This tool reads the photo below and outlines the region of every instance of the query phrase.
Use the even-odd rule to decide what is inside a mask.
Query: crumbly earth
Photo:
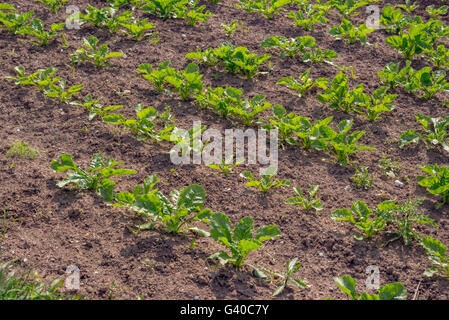
[[[260,54],[267,52],[259,46],[266,37],[278,35],[293,37],[309,34],[315,37],[319,46],[338,52],[337,64],[354,67],[356,79],[350,81],[351,87],[363,82],[368,93],[379,87],[377,72],[390,62],[405,61],[400,55],[385,43],[386,32],[378,30],[367,36],[372,45],[350,44],[335,40],[327,30],[340,22],[336,12],[329,14],[329,24],[317,25],[314,32],[305,32],[280,14],[270,21],[258,13],[250,14],[236,8],[232,0],[224,0],[217,4],[204,3],[215,16],[193,28],[181,20],[171,19],[163,21],[153,16],[138,14],[155,24],[160,37],[159,44],[148,41],[134,42],[122,34],[111,34],[107,29],[84,26],[80,29],[63,29],[69,47],[63,47],[60,38],[46,47],[38,48],[24,38],[0,29],[0,111],[0,209],[6,209],[6,218],[0,220],[7,229],[2,235],[0,243],[1,261],[20,257],[22,266],[37,272],[46,281],[65,277],[66,266],[75,265],[81,270],[80,290],[73,292],[90,299],[135,299],[143,295],[147,299],[260,299],[271,299],[276,285],[254,277],[248,265],[237,271],[229,267],[216,268],[205,259],[223,248],[210,238],[196,238],[191,233],[182,236],[166,234],[157,229],[134,234],[128,229],[141,222],[130,212],[109,206],[95,193],[77,191],[73,188],[60,189],[55,183],[65,175],[53,173],[49,162],[68,152],[80,166],[87,166],[93,154],[100,152],[124,163],[123,167],[137,170],[138,174],[122,177],[117,184],[118,191],[130,190],[147,176],[155,173],[161,178],[160,189],[163,193],[195,183],[204,186],[207,193],[207,208],[228,214],[233,222],[250,215],[257,226],[275,224],[281,229],[283,237],[265,243],[264,248],[250,254],[246,262],[279,271],[284,270],[286,261],[297,256],[302,266],[296,276],[309,284],[309,289],[288,290],[275,299],[303,299],[346,298],[333,281],[334,276],[349,275],[356,279],[359,291],[365,291],[366,268],[371,264],[379,267],[381,285],[401,280],[407,289],[409,299],[449,299],[448,281],[440,278],[428,279],[422,273],[430,264],[423,248],[415,243],[410,248],[398,240],[381,249],[389,235],[377,235],[370,241],[354,240],[354,228],[348,224],[333,221],[329,216],[334,209],[350,207],[352,200],[363,200],[371,207],[384,200],[426,197],[421,209],[438,223],[439,228],[416,228],[422,233],[449,244],[448,207],[437,210],[433,207],[439,200],[417,184],[416,178],[421,172],[417,165],[432,164],[448,165],[448,154],[439,149],[427,149],[423,143],[400,149],[396,143],[401,132],[419,126],[414,116],[420,112],[434,117],[448,115],[448,110],[440,105],[449,97],[440,93],[434,100],[425,100],[397,89],[396,109],[372,124],[360,116],[355,116],[353,130],[366,130],[361,143],[375,147],[375,151],[361,151],[353,157],[353,163],[368,166],[374,178],[373,188],[366,190],[347,188],[355,171],[351,166],[342,167],[326,152],[308,151],[295,147],[279,149],[279,176],[304,189],[319,183],[324,210],[310,215],[284,201],[295,194],[291,188],[278,188],[266,195],[246,186],[239,173],[248,169],[256,172],[257,166],[239,166],[227,177],[203,165],[172,165],[168,153],[171,145],[140,142],[128,131],[122,131],[97,119],[90,122],[84,109],[48,98],[32,87],[20,87],[2,77],[16,74],[13,68],[22,64],[29,73],[39,68],[58,67],[58,75],[72,84],[84,84],[81,96],[88,94],[100,99],[103,105],[125,105],[121,111],[128,117],[134,116],[134,107],[141,102],[161,110],[170,105],[178,127],[189,129],[195,120],[222,131],[235,125],[174,95],[158,94],[147,81],[138,76],[136,69],[141,63],[157,64],[169,59],[173,67],[180,69],[188,64],[185,54],[198,48],[216,47],[226,40]],[[333,116],[335,124],[352,116],[328,108],[312,93],[299,100],[289,89],[275,84],[280,77],[296,76],[311,67],[313,77],[333,77],[339,70],[328,64],[305,64],[298,58],[281,60],[277,51],[271,51],[270,65],[263,68],[267,73],[250,80],[205,66],[200,67],[206,85],[214,87],[228,85],[244,89],[246,95],[264,94],[271,103],[283,105],[287,110],[315,119]],[[112,50],[124,52],[126,57],[114,59],[109,67],[99,68],[85,63],[72,69],[70,56],[88,35],[95,35]],[[31,10],[47,25],[66,20],[65,8],[54,14],[36,1],[10,0],[21,12]],[[398,180],[408,181],[401,189],[380,170],[379,163],[383,153],[402,164]],[[17,141],[27,142],[41,152],[35,160],[5,157],[10,145]],[[245,26],[228,39],[220,23],[242,20]],[[69,0],[68,5],[102,7],[107,1]],[[440,1],[419,1],[420,7],[415,13],[426,17],[425,8],[428,4],[440,5]],[[368,15],[363,11],[353,22],[362,24]],[[412,64],[417,68],[427,63],[418,57]],[[382,1],[378,4],[381,9],[386,3],[399,3],[404,1]],[[268,110],[263,116],[266,121],[271,114]],[[448,24],[447,15],[442,18]]]

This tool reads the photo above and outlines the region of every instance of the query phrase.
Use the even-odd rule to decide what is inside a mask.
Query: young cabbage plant
[[[78,101],[74,101],[70,102],[70,104],[80,106],[85,108],[89,113],[88,119],[91,121],[97,116],[101,118],[103,118],[110,114],[113,111],[118,109],[123,108],[123,105],[112,105],[104,107],[104,106],[99,103],[100,99],[93,99],[91,95],[87,94],[84,98],[83,102]]]
[[[396,229],[387,231],[389,233],[394,235],[394,237],[388,240],[383,246],[385,246],[392,242],[402,238],[405,245],[411,246],[413,239],[419,240],[422,236],[416,231],[414,227],[419,224],[437,227],[437,225],[433,220],[423,213],[419,211],[419,207],[424,199],[407,199],[406,203],[396,203],[396,200],[385,201],[378,205],[378,214],[382,216],[387,221],[394,225]]]
[[[250,171],[245,171],[240,174],[240,176],[246,179],[251,180],[245,184],[250,187],[254,186],[258,187],[261,192],[266,193],[272,189],[285,186],[290,186],[290,181],[283,179],[284,180],[275,179],[271,179],[275,176],[277,169],[273,166],[267,168],[261,176],[259,180],[256,180],[253,175]]]
[[[121,57],[125,55],[120,52],[110,52],[107,44],[98,45],[98,39],[94,36],[90,36],[89,39],[83,38],[83,44],[85,48],[80,48],[75,51],[72,55],[72,63],[78,63],[84,61],[90,62],[96,65],[98,67],[107,66],[111,65],[110,64],[109,58]]]
[[[213,112],[218,114],[225,119],[229,119],[232,113],[231,109],[239,108],[243,108],[243,99],[242,101],[243,90],[228,86],[226,88],[220,87],[213,89],[209,87],[204,91],[200,93],[195,96],[196,102],[198,104],[204,108],[212,108]]]
[[[43,22],[40,19],[36,18],[31,20],[28,24],[15,33],[18,34],[27,34],[33,36],[39,40],[32,40],[40,46],[45,46],[51,41],[60,35],[58,32],[59,31],[64,28],[65,24],[66,23],[52,24],[49,32],[45,31]]]
[[[320,186],[318,185],[313,185],[308,191],[308,197],[304,195],[302,189],[299,187],[292,187],[297,195],[297,196],[287,199],[285,203],[292,204],[296,206],[301,207],[307,212],[312,210],[319,211],[323,210],[323,206],[320,200],[320,197],[315,197],[316,194]]]
[[[362,201],[353,201],[351,209],[338,209],[331,213],[331,217],[333,220],[340,221],[346,221],[352,223],[355,227],[361,231],[361,234],[357,233],[354,235],[354,239],[361,240],[364,238],[371,239],[373,235],[385,228],[387,221],[380,215],[376,213],[366,205],[366,203]]]
[[[226,159],[222,158],[220,163],[215,163],[207,165],[207,167],[218,170],[224,174],[226,176],[228,176],[230,172],[231,173],[233,169],[244,162],[244,159],[240,159],[235,162],[234,164],[232,163],[233,159],[233,155],[232,155],[227,158]]]
[[[426,133],[424,134],[416,133],[414,130],[410,129],[404,132],[402,132],[399,141],[399,147],[401,148],[407,144],[412,143],[418,143],[420,139],[424,140],[428,146],[436,146],[441,145],[443,149],[447,152],[449,152],[449,133],[448,129],[449,123],[449,116],[436,118],[432,118],[418,113],[415,117],[422,124],[422,130]]]
[[[357,41],[359,41],[363,44],[367,44],[367,34],[372,33],[375,29],[371,28],[367,28],[366,24],[363,24],[356,28],[349,20],[344,19],[340,26],[335,26],[330,28],[330,34],[338,40],[345,39],[351,44],[353,44]]]
[[[220,26],[224,28],[225,32],[228,37],[232,37],[233,35],[237,30],[237,28],[243,24],[244,23],[238,20],[232,20],[229,25],[225,23],[222,23]]]
[[[439,7],[435,7],[435,5],[430,5],[426,7],[426,12],[434,19],[438,19],[438,17],[442,15],[446,15],[448,11],[448,7],[449,6],[445,5]]]
[[[323,150],[328,149],[328,134],[333,132],[332,128],[328,124],[333,120],[333,116],[320,120],[315,120],[313,123],[310,118],[299,116],[297,120],[298,120],[298,125],[295,130],[295,135],[300,139],[302,143],[302,147],[307,150],[313,148],[317,150]]]
[[[232,264],[235,268],[239,268],[244,264],[245,260],[251,251],[257,250],[263,247],[263,242],[267,240],[271,240],[282,235],[278,227],[274,225],[260,227],[256,229],[256,236],[253,235],[254,223],[252,217],[245,217],[235,224],[233,231],[229,217],[222,213],[216,212],[210,217],[210,227],[211,225],[210,235],[214,240],[225,246],[228,251],[220,251],[207,258],[213,260],[218,259],[219,264],[224,265],[228,263]]]
[[[98,153],[93,156],[90,164],[88,170],[84,170],[80,168],[74,163],[70,154],[64,154],[59,157],[60,161],[54,159],[51,163],[51,167],[54,172],[60,172],[69,171],[66,178],[57,182],[57,186],[62,188],[70,184],[75,184],[81,189],[93,190],[102,196],[107,201],[112,201],[114,193],[113,190],[116,183],[107,178],[117,176],[137,173],[137,171],[128,169],[116,169],[115,167],[123,163],[115,161],[111,158],[105,160],[101,153]]]
[[[349,276],[345,275],[338,277],[334,277],[334,281],[343,293],[347,294],[351,300],[407,300],[407,291],[401,282],[391,283],[380,287],[378,294],[369,294],[364,292],[359,296],[356,289],[356,283],[354,279]]]
[[[166,78],[170,75],[175,74],[175,69],[169,67],[170,61],[168,60],[161,63],[157,68],[153,68],[152,64],[141,64],[137,70],[138,73],[141,74],[144,79],[148,80],[153,83],[159,93],[162,93],[164,89],[164,85],[166,82]]]
[[[297,91],[299,98],[303,97],[308,91],[315,87],[325,90],[329,81],[327,78],[322,77],[312,80],[310,76],[311,69],[309,68],[296,79],[293,76],[281,78],[276,84],[284,85],[288,88]]]
[[[445,276],[449,278],[449,257],[447,254],[447,247],[437,239],[430,237],[421,237],[420,242],[421,246],[425,249],[429,259],[433,265],[436,265],[436,267],[432,267],[427,269],[423,274],[428,277],[432,277],[440,273],[444,274]]]
[[[373,2],[369,0],[331,0],[331,4],[338,12],[344,19],[350,19],[350,17],[354,17],[359,15],[358,9],[371,3]]]
[[[426,187],[428,192],[432,194],[441,195],[444,200],[440,203],[436,204],[435,207],[437,209],[441,208],[444,204],[449,204],[449,167],[444,166],[440,166],[437,164],[432,165],[420,166],[421,170],[428,174],[430,176],[418,176],[417,179],[420,186]]]

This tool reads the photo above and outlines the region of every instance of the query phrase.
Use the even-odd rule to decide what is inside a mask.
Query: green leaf
[[[346,276],[334,277],[334,280],[338,287],[352,299],[357,301],[357,296],[356,285],[355,281],[352,277],[345,275]]]

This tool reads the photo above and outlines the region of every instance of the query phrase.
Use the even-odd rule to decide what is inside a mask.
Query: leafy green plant
[[[414,229],[414,225],[419,224],[437,227],[436,223],[426,215],[419,211],[419,207],[424,199],[407,199],[406,203],[401,203],[397,204],[395,200],[386,201],[378,205],[379,214],[388,222],[390,222],[395,225],[396,229],[386,232],[396,235],[387,241],[386,245],[401,238],[403,239],[405,245],[412,245],[412,240],[415,239],[419,240],[422,236]]]
[[[318,185],[313,185],[308,191],[308,197],[303,196],[303,190],[299,187],[292,187],[297,195],[297,196],[287,199],[285,203],[292,204],[296,206],[301,207],[308,212],[312,210],[319,211],[323,210],[323,206],[320,200],[320,197],[315,197],[316,194],[320,186]]]
[[[308,149],[313,148],[317,150],[323,150],[328,148],[328,134],[333,132],[332,128],[329,127],[329,123],[333,120],[333,117],[331,116],[321,120],[317,120],[312,122],[310,118],[299,116],[297,124],[299,125],[295,129],[295,133],[297,137],[301,140],[303,148]]]
[[[249,13],[254,12],[259,12],[265,15],[269,19],[271,19],[277,14],[284,11],[283,7],[291,3],[291,0],[239,0],[240,3],[235,6],[245,10]]]
[[[288,88],[297,91],[300,98],[306,94],[310,90],[315,87],[321,88],[322,89],[326,89],[329,81],[327,78],[318,78],[314,80],[311,79],[310,76],[311,69],[309,68],[303,73],[298,77],[298,80],[291,76],[287,78],[285,77],[280,79],[277,83],[278,84],[284,85]]]
[[[368,28],[364,24],[356,28],[349,20],[344,19],[340,26],[335,26],[330,28],[330,34],[338,40],[342,39],[346,39],[350,44],[354,44],[356,41],[360,41],[363,45],[364,44],[368,43],[366,35],[374,31],[376,29]]]
[[[137,212],[147,220],[150,220],[142,225],[138,226],[138,230],[150,230],[159,225],[166,233],[181,234],[191,230],[202,236],[209,236],[209,233],[190,224],[195,221],[208,222],[213,213],[210,209],[204,209],[206,193],[202,186],[195,184],[189,186],[181,190],[175,189],[169,193],[171,200],[166,197],[157,189],[151,190],[158,181],[155,176],[151,176],[144,180],[144,188],[139,187],[135,188],[133,193],[120,193],[115,195],[118,201],[115,206],[127,207]]]
[[[225,159],[223,158],[221,159],[221,163],[214,163],[207,165],[209,167],[213,169],[219,170],[221,172],[226,176],[236,167],[245,161],[242,159],[237,160],[234,164],[232,164],[233,156],[232,154],[231,156]]]
[[[63,7],[68,1],[69,0],[36,0],[39,1],[50,8],[53,13],[55,13],[57,12],[59,8]]]
[[[52,76],[57,72],[57,68],[52,67],[45,69],[39,69],[35,72],[29,75],[26,75],[25,68],[22,66],[18,66],[14,68],[18,77],[9,76],[5,78],[9,79],[14,80],[16,85],[32,85],[38,87],[41,92],[43,92],[47,89],[52,85],[62,78]]]
[[[185,70],[175,72],[168,75],[164,80],[165,82],[169,83],[174,87],[174,91],[179,93],[184,101],[185,100],[189,99],[191,96],[202,91],[203,87],[203,83],[201,80],[203,75],[199,74],[199,69],[198,65],[194,63],[189,63]]]
[[[202,12],[206,9],[206,6],[204,5],[197,7],[196,5],[198,0],[194,0],[192,4],[190,4],[194,7],[186,13],[185,18],[187,20],[187,24],[193,26],[194,26],[199,22],[207,22],[209,17],[212,17],[216,15],[212,14],[208,9],[206,12]]]
[[[234,34],[238,27],[242,25],[243,22],[237,20],[233,20],[229,25],[225,23],[222,23],[220,26],[224,28],[225,31],[227,36],[230,37]]]
[[[343,72],[339,72],[332,81],[331,86],[325,88],[325,92],[317,96],[320,101],[326,103],[330,103],[329,107],[335,109],[340,110],[347,113],[354,110],[357,102],[359,101],[357,99],[363,91],[364,87],[362,83],[352,90],[349,89],[348,82],[348,78]]]
[[[193,155],[198,155],[202,153],[204,149],[208,142],[203,143],[199,137],[202,132],[206,129],[206,126],[200,125],[201,126],[196,126],[186,131],[182,129],[175,127],[172,132],[170,136],[170,141],[175,144],[175,148],[170,150],[170,156],[174,153],[183,157],[189,157],[193,151]]]
[[[346,221],[352,223],[363,234],[355,234],[354,238],[358,240],[362,240],[364,238],[371,239],[375,233],[380,231],[385,228],[386,224],[386,220],[381,216],[377,214],[371,209],[367,206],[365,202],[359,200],[357,201],[353,201],[351,209],[338,209],[331,213],[331,217],[333,220],[340,221]]]
[[[401,166],[400,162],[396,161],[394,161],[390,158],[386,158],[386,154],[382,154],[384,155],[380,161],[380,166],[382,171],[388,176],[392,178],[395,178],[397,173],[401,170]]]
[[[293,288],[288,283],[293,283],[298,287],[303,289],[308,287],[305,282],[297,278],[293,278],[293,275],[299,270],[302,265],[297,262],[298,258],[296,257],[291,260],[286,262],[286,270],[282,273],[276,272],[271,270],[267,268],[263,268],[263,270],[276,277],[275,281],[282,281],[281,285],[274,291],[273,296],[277,296],[281,294],[286,288]]]
[[[314,31],[314,25],[318,23],[323,24],[327,23],[328,19],[325,16],[325,12],[317,6],[311,4],[307,4],[309,5],[305,5],[296,12],[291,12],[287,13],[286,17],[291,18],[295,20],[293,24],[295,26],[300,26],[306,31]]]
[[[447,254],[447,247],[437,239],[430,237],[424,237],[420,239],[420,243],[426,251],[428,255],[429,260],[438,267],[432,267],[426,270],[424,273],[425,276],[431,277],[439,273],[442,273],[449,277],[449,257],[445,254]]]
[[[339,123],[337,127],[338,129],[338,133],[332,130],[327,128],[327,133],[322,133],[323,137],[328,140],[331,152],[336,156],[337,160],[342,166],[346,166],[349,162],[349,155],[356,153],[362,150],[375,150],[375,148],[363,145],[358,146],[355,144],[365,133],[365,131],[357,131],[352,133],[348,135],[348,133],[351,128],[353,124],[353,120],[351,119],[349,120],[344,120]]]
[[[59,36],[58,30],[59,32],[65,25],[65,23],[52,24],[49,32],[45,31],[43,22],[40,19],[36,18],[30,21],[30,23],[18,30],[15,34],[27,34],[35,37],[39,40],[33,42],[41,46],[46,46],[50,41]]]
[[[222,63],[226,70],[232,74],[240,73],[246,76],[248,79],[253,78],[256,74],[260,73],[259,68],[264,62],[270,58],[269,53],[261,56],[249,52],[248,48],[244,47],[236,47],[230,43],[224,41],[219,48],[212,49],[210,48],[203,51],[192,52],[187,54],[185,58],[199,60],[212,66],[220,62]]]
[[[72,63],[78,63],[84,61],[90,62],[96,65],[98,67],[107,66],[111,65],[110,64],[109,58],[122,57],[124,54],[120,52],[109,52],[109,48],[107,44],[98,45],[98,39],[94,36],[90,36],[89,39],[83,38],[83,46],[86,48],[80,48],[75,51],[72,55]]]
[[[104,106],[99,103],[100,99],[93,99],[91,95],[89,94],[84,97],[84,102],[77,101],[73,101],[69,104],[80,106],[85,108],[89,113],[88,119],[91,121],[97,116],[103,118],[110,114],[113,111],[123,107],[123,105],[112,105],[104,107]]]
[[[361,166],[359,170],[359,168],[355,168],[356,170],[355,174],[350,178],[353,182],[355,187],[358,188],[362,188],[366,190],[372,187],[373,178],[371,178],[367,167],[365,166]]]
[[[271,179],[275,176],[277,169],[274,167],[268,167],[261,176],[259,180],[256,180],[253,175],[250,171],[245,171],[240,174],[240,176],[250,181],[246,183],[246,186],[254,186],[258,187],[261,192],[266,193],[272,189],[285,186],[290,186],[290,181],[283,179],[284,180],[275,179]]]
[[[370,4],[370,1],[366,0],[357,1],[353,0],[330,0],[331,4],[338,12],[344,19],[348,19],[352,16],[353,17],[357,16],[360,13],[356,11],[362,7],[368,4]]]
[[[114,34],[118,31],[122,24],[126,24],[131,22],[132,16],[132,11],[125,11],[119,12],[118,8],[114,7],[105,7],[101,9],[98,9],[90,5],[85,8],[86,14],[80,16],[80,24],[84,24],[88,23],[96,27],[103,26],[108,28]]]
[[[152,64],[142,64],[138,66],[137,72],[142,75],[144,79],[148,80],[154,84],[158,92],[163,92],[164,86],[167,77],[172,74],[175,73],[175,69],[169,67],[170,61],[168,60],[163,62],[159,65],[157,69],[153,68]]]
[[[145,38],[153,35],[153,33],[147,31],[154,29],[155,25],[151,23],[149,23],[147,18],[146,18],[142,20],[136,20],[131,23],[132,22],[122,23],[121,22],[121,26],[128,30],[126,31],[124,30],[122,31],[136,41],[139,41]]]
[[[430,176],[418,176],[417,179],[419,185],[427,188],[428,193],[440,195],[442,196],[443,200],[442,202],[435,205],[435,208],[439,209],[444,205],[449,203],[449,167],[441,166],[441,167],[437,164],[432,165],[420,166],[421,170],[428,174]]]
[[[299,125],[299,120],[300,116],[298,116],[291,111],[288,115],[285,108],[280,105],[275,105],[272,109],[273,116],[269,120],[269,124],[265,125],[264,128],[269,130],[274,129],[278,129],[279,142],[282,146],[285,142],[290,145],[297,145],[296,141],[292,137]]]
[[[448,6],[446,5],[436,8],[435,5],[430,5],[426,7],[426,12],[434,19],[439,19],[437,18],[441,15],[446,15],[448,10]]]
[[[352,300],[407,300],[407,293],[406,289],[401,282],[387,284],[379,288],[378,294],[369,294],[364,292],[359,296],[356,290],[356,283],[354,279],[350,276],[344,275],[345,276],[335,277],[334,281],[343,293],[347,294]]]
[[[29,146],[28,143],[24,142],[14,142],[16,143],[12,143],[5,155],[8,158],[16,157],[34,159],[40,155],[39,151]]]
[[[238,100],[238,103],[229,105],[228,107],[231,114],[242,122],[247,126],[249,126],[262,122],[256,117],[261,113],[266,110],[272,108],[271,103],[265,101],[266,97],[262,94],[258,94],[251,99],[247,99],[243,102]]]
[[[403,15],[401,10],[389,5],[383,8],[379,23],[384,26],[387,32],[392,33],[398,34],[404,31],[404,29],[414,22],[420,22],[414,19],[407,15]]]
[[[0,3],[0,27],[5,28],[10,32],[14,34],[19,34],[19,30],[20,31],[27,26],[28,26],[31,20],[30,20],[34,13],[34,11],[31,11],[20,14],[13,12],[3,12],[3,10],[9,10],[16,11],[15,7],[9,4],[5,3]]]
[[[257,228],[255,237],[253,234],[254,224],[252,217],[245,217],[235,224],[234,229],[231,230],[232,226],[228,216],[218,212],[213,214],[210,220],[210,227],[211,225],[210,235],[214,240],[224,245],[229,250],[230,255],[225,251],[218,252],[208,257],[208,258],[213,260],[218,259],[219,263],[223,265],[230,263],[236,268],[240,268],[251,251],[257,250],[263,247],[263,242],[267,240],[271,240],[282,235],[278,227],[274,225],[264,226]]]
[[[44,94],[52,98],[57,98],[60,102],[64,103],[68,103],[69,100],[80,91],[84,88],[82,84],[75,85],[68,87],[67,86],[67,82],[64,80],[59,80],[57,84],[52,84],[47,88],[49,89],[44,90]]]
[[[405,3],[403,4],[399,4],[394,6],[397,7],[409,13],[413,12],[415,10],[420,6],[416,4],[416,1],[412,3],[413,0],[405,0]]]
[[[430,50],[426,50],[424,54],[433,64],[435,67],[449,69],[449,52],[444,45],[438,45],[435,51],[433,48]]]
[[[419,70],[410,69],[408,78],[405,86],[405,90],[412,93],[421,90],[424,94],[420,97],[430,99],[434,97],[436,93],[443,91],[449,91],[449,83],[445,80],[446,76],[446,72],[444,70],[440,70],[432,71],[432,68],[428,67],[424,67]]]
[[[171,119],[169,106],[163,113],[159,114],[155,108],[151,107],[145,107],[142,102],[135,107],[136,119],[127,119],[121,114],[112,114],[103,116],[103,122],[110,123],[116,125],[120,125],[129,130],[136,136],[138,141],[142,141],[150,139],[157,143],[164,140],[168,142],[175,127],[171,120],[166,121],[167,118]],[[158,131],[157,127],[162,127]]]
[[[273,48],[281,50],[281,58],[285,58],[285,54],[291,58],[301,52],[305,52],[305,48],[308,47],[310,48],[316,46],[316,42],[314,37],[310,36],[306,36],[294,38],[289,39],[283,36],[274,36],[265,39],[260,46],[263,48]]]
[[[27,271],[19,273],[16,271],[11,271],[11,264],[18,259],[14,259],[0,264],[0,300],[60,300],[67,297],[60,291],[65,281],[57,279],[52,282],[49,286],[44,283],[45,282],[39,281],[39,277],[37,273],[32,274],[31,272]]]
[[[87,171],[80,168],[74,163],[70,154],[64,154],[59,157],[60,161],[52,159],[51,166],[54,172],[60,172],[69,171],[66,178],[57,182],[57,186],[64,187],[70,184],[75,184],[81,189],[95,190],[99,194],[107,201],[113,201],[113,189],[116,183],[107,178],[111,178],[110,177],[137,173],[137,171],[128,169],[118,169],[114,168],[124,162],[115,162],[112,158],[105,160],[101,152],[94,155]]]
[[[186,0],[149,0],[148,3],[142,6],[141,10],[146,13],[150,13],[159,17],[163,20],[170,18],[182,18],[187,10],[187,4],[190,3]]]
[[[406,85],[407,81],[407,77],[411,69],[411,63],[408,59],[404,68],[400,69],[400,62],[396,63],[391,62],[386,65],[383,70],[378,72],[378,75],[380,79],[382,84],[386,84],[389,85],[390,89],[395,89],[399,85]]]
[[[242,96],[243,94],[243,90],[232,87],[227,86],[226,88],[220,87],[213,89],[209,87],[204,91],[200,93],[195,96],[196,102],[201,106],[205,108],[212,108],[212,111],[227,119],[231,116],[232,111],[230,110],[234,107],[237,108],[243,104]]]
[[[379,118],[380,114],[394,110],[394,106],[390,104],[397,98],[397,94],[387,94],[388,88],[384,86],[375,90],[371,97],[367,94],[362,92],[358,95],[356,103],[357,107],[355,109],[357,112],[363,114],[369,121],[373,121]]]
[[[416,54],[421,54],[425,50],[431,50],[431,40],[424,30],[427,27],[423,24],[414,24],[409,27],[408,33],[403,32],[398,35],[394,35],[386,38],[387,45],[388,44],[402,54],[404,58],[408,59],[412,59]]]
[[[446,152],[449,152],[449,132],[447,128],[449,125],[449,116],[436,118],[432,118],[418,113],[415,117],[422,124],[422,130],[426,133],[424,134],[416,133],[414,130],[410,129],[404,132],[402,132],[399,141],[399,147],[401,148],[405,145],[411,143],[418,143],[421,138],[427,143],[425,144],[432,146],[441,145]]]

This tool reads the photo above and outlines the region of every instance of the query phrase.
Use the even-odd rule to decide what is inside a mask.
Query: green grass
[[[11,270],[11,264],[18,259],[14,259],[0,265],[0,300],[59,300],[66,297],[59,291],[63,284],[63,280],[56,279],[50,286],[46,286],[45,283],[38,281],[38,276],[29,272],[18,273]]]
[[[10,158],[13,157],[18,157],[25,158],[34,159],[39,156],[40,152],[36,150],[30,147],[29,147],[28,143],[22,142],[16,142],[11,145],[10,149],[6,152],[6,157]]]

